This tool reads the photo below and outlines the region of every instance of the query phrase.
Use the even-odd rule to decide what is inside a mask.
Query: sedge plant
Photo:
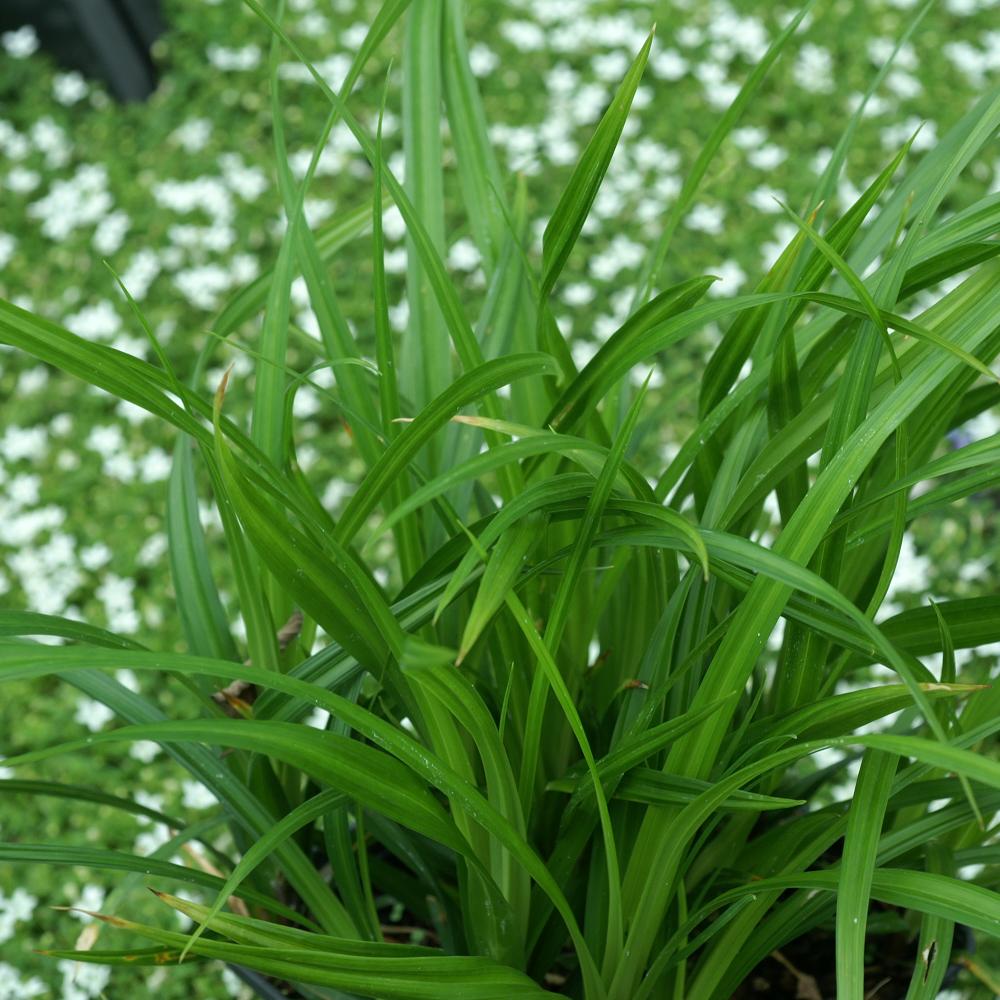
[[[112,708],[122,725],[84,740],[22,751],[4,762],[15,768],[103,745],[153,739],[217,797],[232,848],[220,849],[205,826],[172,820],[168,849],[146,859],[92,845],[0,843],[3,861],[94,866],[146,877],[164,902],[195,922],[190,934],[134,921],[123,904],[99,919],[148,943],[54,954],[113,965],[219,960],[255,972],[260,995],[315,997],[463,1000],[541,996],[550,990],[590,1000],[723,1000],[771,953],[827,927],[838,1000],[862,1000],[886,908],[909,923],[913,960],[906,997],[938,995],[959,925],[983,937],[1000,935],[998,855],[1000,689],[959,676],[954,651],[1000,640],[1000,597],[953,600],[879,618],[909,522],[996,484],[1000,443],[992,438],[947,450],[947,434],[1000,400],[992,363],[1000,351],[1000,196],[991,195],[948,217],[942,207],[951,187],[1000,126],[1000,90],[988,91],[914,168],[906,145],[840,217],[828,205],[858,120],[850,122],[808,205],[784,210],[797,234],[750,295],[706,300],[711,274],[660,287],[674,235],[719,149],[806,13],[788,23],[711,134],[648,252],[627,319],[578,370],[550,304],[621,135],[655,37],[651,32],[606,109],[549,218],[539,260],[527,240],[524,186],[498,169],[469,61],[460,0],[386,0],[338,93],[307,63],[330,106],[306,179],[296,182],[285,154],[276,54],[303,56],[275,11],[247,0],[273,35],[274,146],[287,227],[275,265],[226,304],[188,382],[175,371],[134,302],[135,322],[152,337],[156,364],[83,339],[10,303],[0,303],[0,341],[149,411],[178,430],[167,510],[173,581],[187,652],[153,650],[81,622],[8,610],[1,615],[0,681],[56,676]],[[292,401],[310,372],[289,369],[289,287],[303,275],[363,477],[335,519],[296,463]],[[327,134],[338,121],[349,127],[372,166],[372,199],[313,233],[302,209]],[[726,331],[700,376],[696,426],[665,469],[645,466],[636,430],[671,421],[670,355],[713,322]],[[379,126],[369,131],[351,112],[352,87],[399,21],[406,184],[387,167]],[[455,151],[460,204],[483,261],[487,292],[473,316],[441,263],[444,223],[442,109]],[[220,342],[260,315],[250,431],[227,414],[228,377],[207,397],[197,387]],[[403,331],[390,326],[381,215],[391,201],[407,223],[409,318]],[[217,504],[247,640],[234,640],[196,511],[203,488]],[[369,327],[355,332],[344,320],[328,274],[350,266],[367,229],[374,277]],[[180,719],[113,678],[122,666],[184,684],[198,710]],[[143,812],[147,807],[97,791],[38,780],[17,787]],[[401,943],[382,912],[391,898],[426,943]],[[668,389],[655,402],[642,378],[662,365]],[[186,842],[211,861],[199,867],[169,859]],[[186,885],[211,893],[210,906],[175,894]],[[303,724],[318,707],[330,714],[325,730]],[[811,762],[819,750],[837,751],[822,769]],[[56,647],[31,640],[43,632],[66,640]]]

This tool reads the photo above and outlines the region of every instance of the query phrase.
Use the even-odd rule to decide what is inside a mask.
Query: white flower
[[[569,306],[578,307],[584,306],[590,303],[595,296],[595,292],[592,286],[582,282],[576,282],[563,287],[562,292],[563,301]]]
[[[390,324],[394,329],[404,329],[407,325],[409,317],[409,302],[404,298],[398,303],[388,309]]]
[[[523,52],[539,51],[545,47],[545,33],[542,27],[532,22],[521,20],[503,21],[500,27],[500,34],[517,49]]]
[[[399,247],[395,249],[386,251],[384,258],[384,263],[385,269],[388,274],[402,274],[406,272],[407,268],[407,252],[405,247]]]
[[[0,438],[0,455],[6,462],[11,463],[27,458],[41,458],[47,450],[47,437],[44,426],[37,426],[30,428],[21,428],[14,425],[9,425]]]
[[[593,342],[579,339],[574,339],[571,344],[571,355],[575,364],[578,369],[584,368],[591,360],[598,350],[599,345]]]
[[[136,803],[148,809],[158,812],[162,812],[164,807],[164,801],[162,796],[147,792],[142,789],[138,789],[134,796]],[[149,818],[141,815],[136,817],[138,822],[144,825],[150,825],[153,821]]]
[[[140,683],[138,677],[134,671],[127,668],[115,670],[115,677],[116,681],[131,692],[136,693],[140,692]]]
[[[105,891],[99,886],[88,884],[83,887],[74,905],[78,908],[71,911],[70,915],[84,923],[92,922],[93,918],[89,914],[78,911],[85,910],[99,912],[105,901]]]
[[[100,340],[110,339],[122,330],[122,322],[120,316],[110,302],[103,300],[94,305],[85,307],[75,314],[66,317],[65,322],[66,326],[79,336],[87,339]]]
[[[0,962],[0,997],[4,1000],[25,1000],[48,993],[48,988],[39,978],[35,976],[22,980],[17,970],[10,963]]]
[[[736,261],[726,261],[714,270],[720,280],[712,285],[709,290],[710,295],[717,296],[735,293],[746,282],[746,274]]]
[[[555,96],[568,99],[579,86],[579,74],[567,64],[560,62],[549,71],[546,77],[546,85],[549,91]]]
[[[332,479],[327,485],[322,498],[322,505],[329,511],[334,511],[342,504],[344,500],[354,492],[355,487],[351,484],[341,479]]]
[[[101,729],[114,718],[114,712],[102,703],[90,698],[80,698],[74,717],[75,721],[86,727],[89,731],[95,732]]]
[[[71,106],[87,96],[89,88],[84,78],[79,72],[70,71],[63,73],[57,73],[53,80],[53,94],[57,102],[66,106]]]
[[[793,74],[797,83],[805,90],[817,93],[829,93],[834,87],[833,59],[830,51],[812,43],[806,43],[801,49],[794,65]]]
[[[693,207],[686,218],[685,223],[691,229],[713,235],[717,235],[722,232],[724,220],[724,212],[720,206],[712,206],[704,204],[698,204]]]
[[[314,229],[333,214],[334,207],[333,203],[326,199],[312,198],[306,198],[303,205],[303,213],[309,228]]]
[[[17,246],[17,240],[12,235],[5,233],[0,233],[0,269],[5,268],[12,258]]]
[[[146,764],[150,763],[157,755],[160,749],[158,744],[153,741],[145,740],[140,740],[131,744],[129,748],[129,755],[134,759]]]
[[[144,249],[137,252],[132,258],[127,268],[121,275],[121,280],[130,293],[137,301],[144,298],[150,286],[160,272],[161,267],[159,259],[154,251],[148,249]]]
[[[499,58],[489,47],[482,43],[476,43],[470,47],[468,55],[471,70],[477,76],[487,76],[497,68],[500,62]]]
[[[63,977],[61,1000],[91,1000],[102,995],[110,978],[111,967],[107,966],[63,960],[58,963],[58,967],[62,973]]]
[[[40,391],[47,385],[49,377],[48,371],[43,365],[24,370],[18,377],[16,390],[19,395],[28,396]],[[64,416],[68,419],[68,415],[62,414]]]
[[[169,477],[172,466],[172,458],[162,449],[157,447],[150,450],[139,459],[138,466],[138,472],[140,481],[147,483],[161,482]]]
[[[193,306],[206,311],[214,310],[218,305],[223,294],[230,289],[232,282],[227,270],[216,264],[209,264],[180,271],[174,277],[175,285]]]
[[[191,181],[164,180],[154,185],[153,194],[158,204],[180,214],[202,211],[218,222],[230,223],[235,215],[235,204],[228,188],[222,179],[215,177],[201,177]]]
[[[458,240],[452,245],[448,253],[448,265],[456,270],[469,271],[475,270],[481,263],[481,256],[477,246],[472,240],[466,237]]]
[[[218,803],[214,793],[199,781],[184,781],[182,784],[183,796],[182,800],[185,807],[190,809],[199,810],[210,808]]]
[[[986,53],[978,49],[970,43],[965,41],[951,41],[943,44],[942,49],[945,56],[958,70],[966,75],[972,83],[978,86],[984,82],[990,61]]]
[[[761,185],[754,189],[747,197],[748,202],[755,210],[768,214],[774,214],[780,212],[781,208],[776,199],[784,201],[786,197],[785,193],[767,185]]]
[[[595,82],[581,86],[574,95],[569,110],[573,120],[580,125],[586,124],[596,120],[604,110],[608,102],[608,93],[605,87]]]
[[[0,120],[0,148],[9,160],[20,160],[26,157],[31,151],[31,145],[27,137],[19,133],[10,123]]]
[[[667,49],[654,52],[650,55],[649,64],[650,71],[656,76],[667,81],[675,81],[680,79],[688,73],[689,67],[688,61],[674,49]]]
[[[245,201],[252,202],[257,200],[269,188],[269,181],[264,171],[254,166],[249,167],[245,165],[240,157],[234,153],[225,153],[218,158],[224,179],[231,190]]]
[[[125,445],[124,437],[121,428],[116,425],[94,426],[85,440],[85,447],[98,453],[103,457],[111,457],[124,449]]]
[[[103,256],[110,256],[120,249],[130,225],[130,219],[124,211],[116,211],[104,217],[96,227],[93,239],[93,246],[96,252]]]
[[[902,100],[909,100],[919,96],[923,88],[918,78],[901,69],[895,69],[886,76],[885,86],[896,96]]]
[[[7,54],[13,58],[21,59],[29,57],[39,49],[39,39],[35,28],[30,25],[25,25],[20,28],[12,31],[4,32],[0,37],[0,42]]]
[[[14,477],[8,484],[8,497],[16,509],[37,504],[40,493],[40,476],[33,474],[25,474]]]
[[[319,396],[316,391],[308,386],[303,386],[296,394],[293,404],[293,415],[299,419],[307,419],[313,416],[321,410],[322,404]]]
[[[107,170],[101,165],[85,165],[78,168],[70,179],[55,181],[45,197],[29,205],[27,212],[29,217],[41,220],[41,233],[54,240],[64,239],[77,228],[95,223],[111,210],[113,200],[107,189]]]
[[[162,531],[158,531],[155,535],[150,535],[136,555],[135,560],[140,566],[151,566],[159,561],[167,550],[167,537]]]
[[[790,242],[798,232],[797,226],[790,223],[781,223],[776,228],[773,240],[764,243],[761,247],[762,264],[765,270],[769,270]]]
[[[607,82],[617,83],[625,76],[629,68],[630,60],[624,51],[618,50],[594,56],[591,60],[591,67],[598,78]]]
[[[339,90],[350,68],[351,60],[345,53],[336,53],[323,59],[314,61],[313,66],[320,77],[335,91]],[[315,84],[314,79],[308,68],[304,64],[297,62],[290,62],[279,65],[279,76],[283,79],[306,84]],[[346,39],[342,36],[341,41],[346,45]]]
[[[9,169],[6,179],[6,185],[8,189],[17,194],[26,194],[35,190],[41,182],[41,176],[37,171],[18,166]]]
[[[217,69],[224,71],[247,71],[257,68],[261,59],[261,49],[256,45],[250,45],[240,48],[227,48],[217,45],[209,45],[206,52],[209,62]]]
[[[771,142],[748,153],[747,160],[754,167],[761,170],[772,170],[782,163],[787,157],[787,152]]]
[[[186,153],[200,153],[208,144],[212,136],[212,123],[206,118],[193,118],[176,128],[170,136]]]
[[[96,596],[102,601],[109,627],[115,632],[130,633],[137,631],[142,623],[134,606],[133,593],[135,585],[133,580],[120,577],[112,573],[106,576],[96,591]]]
[[[80,561],[84,568],[92,572],[94,572],[108,563],[112,557],[112,553],[109,547],[102,542],[98,542],[80,551]]]
[[[46,165],[52,168],[62,167],[68,162],[72,147],[65,131],[50,117],[45,117],[36,121],[31,127],[29,132],[31,140],[37,150],[45,155]]]
[[[731,132],[730,137],[733,143],[738,147],[745,150],[755,148],[763,145],[768,140],[768,134],[765,129],[755,126],[745,126],[735,129]]]
[[[406,231],[406,225],[398,208],[394,204],[383,212],[383,230],[386,239],[396,241],[402,239]]]

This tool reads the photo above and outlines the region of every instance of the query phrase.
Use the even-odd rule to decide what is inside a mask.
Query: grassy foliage
[[[70,619],[8,610],[0,619],[0,679],[12,685],[57,677],[109,708],[124,726],[10,756],[11,792],[71,797],[155,819],[175,833],[150,859],[104,845],[0,842],[0,861],[97,866],[172,889],[191,883],[214,892],[213,906],[160,892],[159,900],[197,925],[188,935],[107,904],[98,919],[129,936],[52,955],[114,966],[219,960],[248,970],[261,997],[283,982],[303,997],[486,998],[543,995],[543,985],[589,1000],[729,997],[769,954],[833,927],[837,997],[859,1000],[873,987],[868,971],[893,933],[919,942],[907,996],[937,995],[958,924],[987,939],[1000,935],[994,840],[1000,797],[998,693],[956,665],[956,652],[1000,641],[1000,599],[959,599],[880,616],[912,520],[995,485],[994,439],[944,451],[949,435],[997,402],[999,199],[992,194],[951,215],[945,201],[1000,127],[1000,91],[989,89],[912,167],[909,141],[841,212],[828,203],[862,114],[857,110],[821,179],[793,212],[791,239],[752,293],[708,298],[716,277],[686,269],[672,242],[715,155],[810,11],[788,21],[706,142],[629,291],[631,308],[587,360],[573,354],[554,298],[574,258],[657,43],[652,32],[637,50],[551,210],[538,261],[526,228],[524,185],[501,171],[492,149],[457,1],[384,4],[336,92],[283,27],[283,9],[245,0],[272,34],[270,73],[279,191],[287,219],[275,265],[225,304],[188,380],[133,301],[155,361],[85,339],[20,306],[0,302],[0,341],[147,411],[178,432],[168,502],[170,567],[186,649],[152,648]],[[287,158],[278,67],[289,53],[303,62],[326,101],[327,130],[346,127],[366,157],[373,181],[367,202],[315,233],[303,213],[325,137],[300,181]],[[49,759],[143,741],[157,743],[222,805],[200,824],[162,815],[139,797],[113,798],[82,783],[52,784]],[[360,482],[348,502],[332,514],[296,458],[295,393],[320,369],[334,372],[329,401],[349,426]],[[670,393],[648,394],[649,375],[712,323],[725,330],[699,383],[694,428],[670,462],[648,473],[639,431],[673,419]],[[390,33],[402,32],[403,182],[382,148],[385,110],[371,130],[352,108],[351,88]],[[462,212],[482,263],[485,293],[471,310],[444,262],[442,107],[455,148]],[[328,269],[372,216],[370,340],[351,328]],[[248,423],[233,405],[228,371],[211,397],[198,388],[226,338],[259,313]],[[197,508],[208,494],[215,503],[246,635],[233,637]],[[383,210],[390,200],[406,223],[408,322],[390,316]],[[315,365],[291,366],[293,283],[300,273],[318,325]],[[123,685],[121,670],[155,681],[169,697]],[[399,913],[421,941],[400,941]],[[71,640],[56,647],[30,640],[39,633]],[[171,860],[187,844],[198,864]]]

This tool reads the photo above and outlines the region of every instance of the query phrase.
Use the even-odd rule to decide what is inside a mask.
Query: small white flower
[[[5,268],[13,257],[17,246],[17,240],[12,235],[5,233],[0,233],[0,269]]]
[[[105,899],[105,891],[99,886],[89,884],[84,886],[74,905],[80,909],[71,911],[71,916],[85,923],[90,923],[93,919],[89,914],[79,912],[79,910],[100,911]]]
[[[105,340],[111,338],[122,330],[122,321],[118,313],[109,301],[104,300],[91,306],[87,306],[65,319],[66,326],[79,336],[94,340]]]
[[[84,568],[92,572],[94,572],[110,562],[112,555],[110,548],[102,542],[98,542],[80,551],[80,561]]]
[[[398,208],[394,204],[384,211],[383,216],[383,232],[387,240],[397,241],[403,238],[406,232],[406,225]]]
[[[26,1000],[49,993],[49,988],[36,976],[21,980],[18,970],[8,963],[0,962],[0,996],[7,1000]],[[1,929],[0,931],[0,939],[3,939]]]
[[[80,698],[73,719],[93,732],[99,731],[110,721],[114,718],[114,712],[102,703],[90,698]]]
[[[499,57],[489,47],[482,43],[476,43],[469,48],[469,57],[470,67],[475,75],[481,77],[489,75],[499,66]]]
[[[156,447],[147,452],[138,461],[138,473],[140,481],[146,483],[161,482],[169,477],[172,466],[172,459],[163,449]]]
[[[341,479],[333,479],[328,483],[322,499],[323,507],[330,511],[335,511],[343,502],[348,496],[352,495],[355,489],[353,485]]]
[[[117,252],[122,245],[131,223],[127,214],[122,211],[116,211],[104,217],[96,227],[93,239],[93,246],[96,252],[103,256],[109,256]]]
[[[730,135],[732,142],[738,147],[745,150],[753,149],[763,145],[768,140],[768,134],[765,129],[755,126],[743,126],[732,131]]]
[[[787,151],[772,143],[763,145],[747,154],[747,160],[754,167],[761,170],[772,170],[781,164],[787,157]]]
[[[129,748],[129,756],[145,764],[149,763],[158,755],[160,748],[156,742],[147,740],[140,740],[131,744]]]
[[[176,128],[170,137],[175,142],[187,153],[200,153],[208,144],[212,136],[212,123],[206,118],[193,118]]]
[[[148,792],[143,789],[138,789],[134,796],[136,803],[148,809],[158,812],[162,812],[164,807],[164,801],[163,796]],[[137,816],[137,821],[144,825],[150,825],[153,821],[147,817],[141,816]]]
[[[10,169],[6,177],[6,185],[8,189],[17,194],[28,194],[35,190],[41,182],[41,176],[37,171],[18,166]]]
[[[117,682],[130,691],[137,694],[140,690],[140,683],[138,677],[134,671],[126,668],[115,671],[115,678]]]
[[[698,204],[693,207],[689,213],[685,222],[688,228],[713,235],[717,235],[722,232],[724,221],[724,213],[721,207],[703,204]]]
[[[481,256],[477,246],[471,239],[466,237],[458,240],[452,245],[448,253],[448,264],[454,269],[464,271],[473,271],[481,264]]]
[[[688,61],[675,50],[670,49],[654,52],[649,59],[649,67],[653,75],[668,81],[675,81],[681,79],[688,73],[689,67]]]
[[[593,300],[595,293],[593,287],[588,284],[581,282],[576,282],[565,286],[562,290],[562,296],[563,300],[568,306],[579,307],[587,305]]]
[[[230,289],[232,283],[229,273],[218,264],[209,264],[180,271],[173,277],[176,286],[190,303],[197,308],[207,311],[214,310],[218,305],[223,294]]]
[[[834,87],[833,57],[829,51],[812,43],[806,43],[801,49],[794,65],[793,74],[798,85],[805,90],[816,93],[829,93]]]
[[[720,280],[710,286],[709,294],[715,296],[734,294],[746,281],[746,274],[736,261],[726,261],[714,270]]]
[[[197,810],[207,809],[217,804],[217,800],[214,794],[202,782],[192,781],[182,781],[183,805],[187,808]]]
[[[500,34],[518,50],[524,52],[539,51],[545,47],[546,39],[544,29],[540,26],[532,22],[521,20],[504,21],[500,28]]]
[[[213,67],[222,71],[247,71],[257,68],[261,59],[261,49],[255,45],[249,45],[242,48],[227,48],[217,45],[208,45],[206,52],[209,61]]]
[[[61,1000],[90,1000],[102,995],[110,978],[111,967],[107,966],[63,960],[57,964],[63,976]]]
[[[4,32],[0,37],[0,42],[7,54],[13,58],[20,59],[27,58],[36,52],[39,47],[39,39],[35,28],[30,25],[25,25],[20,28],[12,31]]]
[[[47,435],[44,427],[38,426],[31,428],[21,428],[14,425],[9,425],[0,438],[0,457],[9,464],[22,459],[33,458],[37,459],[42,457],[47,450]]]
[[[752,190],[747,198],[748,203],[757,211],[768,214],[775,214],[781,212],[781,208],[777,201],[786,199],[784,192],[766,185],[762,185]]]
[[[85,446],[106,458],[110,458],[119,453],[125,448],[124,436],[120,427],[116,425],[99,425],[92,428],[84,442]]]
[[[70,71],[63,73],[57,73],[53,80],[53,94],[57,102],[66,106],[70,106],[77,103],[88,95],[89,87],[80,72]]]
[[[136,555],[135,560],[140,566],[150,566],[160,561],[167,549],[167,537],[162,531],[158,531],[155,535],[151,535],[147,538],[142,547]]]

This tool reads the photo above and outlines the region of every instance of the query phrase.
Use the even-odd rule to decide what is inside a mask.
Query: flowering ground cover
[[[285,223],[275,176],[268,83],[269,33],[260,21],[233,0],[166,3],[170,31],[155,50],[163,81],[148,104],[121,107],[97,85],[48,62],[29,28],[5,34],[0,62],[0,295],[84,336],[146,359],[153,352],[116,285],[115,272],[139,303],[182,378],[194,376],[194,360],[230,295],[273,264]],[[635,277],[709,132],[793,8],[757,2],[612,3],[595,0],[468,3],[470,55],[501,160],[524,177],[530,231],[539,243],[551,209],[587,139],[655,19],[658,36],[620,145],[559,289],[555,312],[581,367],[627,316]],[[843,212],[915,131],[911,159],[916,162],[1000,74],[1000,4],[986,0],[941,0],[919,19],[910,0],[820,3],[717,158],[666,264],[665,284],[705,272],[719,275],[713,296],[751,290],[795,233],[779,202],[802,208],[849,116],[902,35],[907,39],[861,119],[834,206]],[[6,349],[0,356],[0,602],[3,606],[74,617],[161,648],[182,641],[169,580],[164,506],[174,437],[141,410]],[[222,997],[248,990],[230,973],[194,965],[166,972],[54,963],[27,950],[65,943],[67,918],[50,906],[101,907],[113,883],[92,870],[0,864],[0,997]],[[991,593],[998,585],[994,495],[979,495],[942,515],[918,520],[907,537],[883,616],[910,606],[917,590],[944,599]],[[5,841],[63,839],[150,854],[168,848],[169,828],[152,817],[10,794],[0,802],[0,833]],[[334,514],[354,491],[360,471],[346,456],[352,417],[339,406],[333,375],[324,368],[295,397],[298,463]],[[214,818],[218,807],[205,789],[171,766],[153,742],[64,760],[64,781],[93,783],[95,761],[103,761],[102,791],[154,785],[163,792],[140,799],[149,811]],[[113,716],[103,705],[55,682],[9,685],[0,704],[4,753],[104,729]],[[710,326],[655,368],[649,390],[677,415],[669,427],[640,424],[634,450],[650,469],[663,467],[693,423],[696,401],[689,388],[721,334]],[[286,23],[333,85],[340,83],[377,7],[351,0],[288,0]],[[372,173],[345,127],[336,127],[324,152],[304,214],[319,232],[356,220],[361,235]],[[303,178],[327,108],[303,67],[277,55],[291,172]],[[374,126],[388,71],[383,133],[392,172],[403,175],[395,39],[389,38],[354,95],[359,114]],[[347,249],[331,272],[346,319],[374,356],[370,257]],[[447,265],[470,303],[480,303],[486,289],[478,251],[454,203],[459,179],[454,169],[445,188]],[[232,414],[246,409],[257,329],[251,322],[218,350],[201,383],[213,388],[233,364]],[[401,330],[407,319],[405,229],[397,209],[385,215],[391,325]],[[292,286],[293,361],[303,371],[316,359],[318,326],[301,278]],[[976,164],[949,195],[951,212],[1000,187],[1000,149]],[[994,666],[1000,649],[960,651],[970,671]],[[966,429],[971,440],[1000,431],[998,415],[985,412]],[[142,909],[140,884],[116,879],[115,900]],[[180,686],[158,692],[162,706],[183,706],[186,692]],[[201,511],[211,543],[222,533],[213,507]],[[961,995],[989,995],[969,977]],[[126,687],[155,684],[123,671]],[[97,928],[77,914],[83,935]]]

